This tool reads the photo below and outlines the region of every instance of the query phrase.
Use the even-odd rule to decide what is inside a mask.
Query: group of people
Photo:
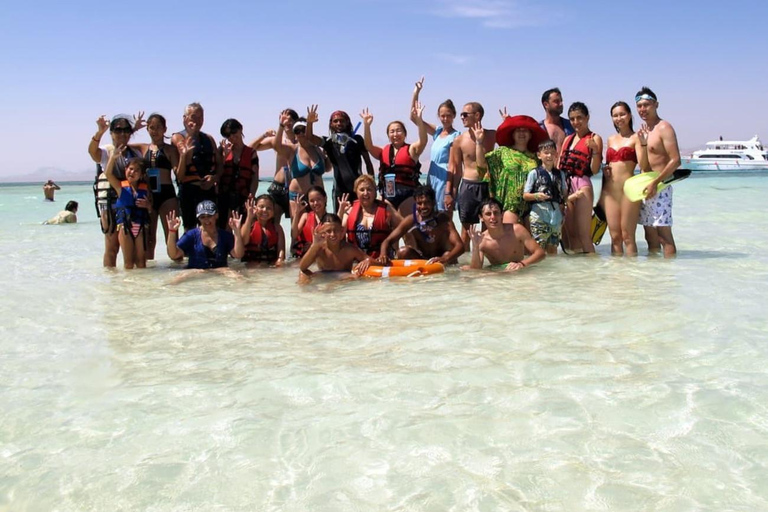
[[[425,122],[419,97],[425,83],[423,78],[415,84],[410,106],[410,121],[417,127],[418,139],[410,143],[404,122],[393,120],[386,127],[387,143],[382,148],[372,141],[373,112],[361,111],[362,137],[346,112],[338,110],[330,115],[327,136],[314,134],[319,117],[317,105],[308,106],[306,117],[289,108],[279,114],[277,127],[246,143],[241,122],[229,118],[220,126],[221,141],[202,131],[205,111],[199,103],[188,104],[183,115],[183,130],[166,139],[167,123],[162,115],[99,117],[88,151],[98,168],[94,189],[105,239],[104,266],[115,267],[118,251],[122,249],[126,268],[145,267],[147,259],[154,259],[158,224],[162,224],[169,258],[179,261],[186,256],[190,268],[226,267],[229,256],[251,264],[281,266],[290,257],[300,258],[301,279],[310,278],[313,264],[323,271],[364,271],[371,265],[389,265],[392,259],[421,259],[453,265],[463,253],[471,251],[470,268],[482,268],[484,261],[516,271],[557,252],[560,245],[565,253],[595,253],[591,227],[594,207],[605,211],[613,254],[637,255],[635,233],[638,221],[644,226],[650,251],[672,256],[677,252],[671,230],[672,188],[656,189],[681,163],[673,126],[659,118],[657,94],[645,86],[635,95],[635,105],[644,125],[635,132],[630,105],[619,100],[609,109],[616,132],[605,141],[589,129],[590,112],[584,102],[571,103],[565,119],[561,90],[547,89],[540,99],[546,115],[540,123],[528,115],[508,115],[505,107],[499,111],[503,121],[495,131],[483,128],[484,109],[479,102],[465,103],[459,115],[465,132],[453,127],[457,111],[451,99],[438,105],[438,124]],[[653,170],[659,173],[645,190],[645,201],[631,202],[623,195],[623,184],[639,167],[644,172]],[[267,192],[257,196],[260,169],[258,151],[275,151],[276,169]],[[426,184],[422,184],[420,158],[432,138]],[[591,177],[603,171],[603,187],[596,206]],[[332,214],[322,177],[333,171]],[[131,144],[131,136],[146,126],[150,143]],[[288,237],[279,221],[283,215],[291,219]],[[112,138],[110,146],[99,146],[107,130]],[[453,225],[453,210],[457,209],[461,231]],[[380,161],[377,175],[371,159]]]

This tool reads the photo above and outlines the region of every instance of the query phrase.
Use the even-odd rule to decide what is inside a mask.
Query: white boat
[[[745,141],[725,141],[721,140],[708,142],[705,149],[694,152],[691,156],[682,158],[681,168],[686,168],[695,171],[768,171],[768,154],[756,134],[752,139]]]

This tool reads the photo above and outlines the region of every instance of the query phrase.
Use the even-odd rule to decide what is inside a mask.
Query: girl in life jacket
[[[245,248],[245,253],[242,259],[243,262],[279,266],[283,265],[285,258],[285,239],[282,227],[275,223],[275,201],[269,194],[263,194],[254,199],[250,199],[246,202],[247,218],[240,230]]]
[[[379,178],[379,184],[382,196],[398,210],[401,216],[409,215],[414,203],[413,192],[419,184],[420,168],[419,158],[427,145],[427,128],[422,118],[424,107],[421,103],[415,102],[411,110],[411,118],[417,126],[419,131],[419,140],[412,144],[406,143],[407,130],[401,121],[392,121],[387,127],[387,135],[390,142],[382,148],[373,144],[371,126],[374,118],[367,108],[360,114],[364,123],[364,135],[365,145],[370,154],[381,162]]]
[[[590,177],[600,172],[603,143],[601,137],[589,129],[589,112],[586,105],[580,102],[575,102],[569,107],[568,115],[575,132],[566,138],[561,148],[559,169],[567,174],[568,193],[562,240],[563,249],[578,252],[591,253],[595,252],[591,234],[591,223],[594,195]]]
[[[119,244],[123,254],[125,269],[131,269],[135,267],[146,268],[146,230],[149,224],[149,212],[152,208],[151,197],[146,181],[145,165],[142,158],[132,158],[127,163],[125,171],[125,180],[120,180],[115,174],[116,160],[121,157],[127,146],[121,145],[115,149],[109,159],[105,172],[110,184],[118,196],[116,204],[116,220]]]
[[[355,180],[354,189],[358,199],[350,205],[346,194],[340,199],[338,212],[344,212],[342,224],[346,229],[347,241],[355,245],[373,258],[379,258],[381,245],[402,219],[398,212],[390,204],[376,199],[376,190],[374,178],[369,175],[362,175]],[[392,247],[392,254],[387,257],[393,257],[397,247]]]
[[[309,188],[305,203],[304,196],[297,197],[298,207],[295,209],[301,213],[292,218],[291,233],[291,237],[292,241],[291,250],[293,256],[300,258],[304,255],[311,245],[313,240],[316,227],[321,223],[320,221],[327,212],[327,194],[323,188],[317,186],[313,186]]]

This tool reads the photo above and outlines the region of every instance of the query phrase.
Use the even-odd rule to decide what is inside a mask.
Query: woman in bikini
[[[427,141],[427,130],[422,118],[424,106],[417,102],[412,110],[411,117],[417,125],[419,130],[419,140],[411,145],[405,142],[407,131],[403,123],[399,121],[390,122],[387,128],[387,134],[390,143],[382,148],[373,144],[371,126],[374,118],[367,108],[360,114],[364,123],[364,138],[366,148],[372,156],[381,162],[379,178],[379,185],[384,198],[398,210],[401,216],[410,215],[414,203],[413,192],[419,184],[420,168],[419,158],[426,147]]]
[[[601,137],[589,130],[589,112],[587,106],[580,102],[575,102],[569,108],[568,115],[575,132],[566,138],[561,148],[558,168],[567,174],[568,190],[567,207],[564,221],[562,242],[564,249],[584,253],[594,253],[595,251],[591,236],[591,221],[594,198],[594,193],[590,178],[600,172],[603,143]]]
[[[634,133],[632,115],[629,105],[622,101],[618,101],[611,108],[610,113],[617,133],[609,137],[607,142],[606,161],[602,193],[600,201],[603,205],[611,238],[611,252],[615,255],[637,256],[637,248],[635,240],[635,233],[638,221],[641,202],[632,203],[624,197],[623,189],[625,181],[633,175],[638,162],[637,152],[642,150],[638,136]]]
[[[123,254],[125,269],[146,268],[146,230],[149,223],[149,212],[152,208],[151,197],[146,181],[144,162],[142,158],[133,158],[128,160],[125,170],[125,179],[121,180],[114,174],[117,161],[122,156],[126,149],[126,145],[121,145],[114,150],[108,161],[105,173],[110,184],[117,194],[115,213],[119,244]]]
[[[383,241],[385,240],[402,219],[398,212],[387,202],[383,202],[376,199],[376,188],[374,179],[369,175],[361,175],[355,182],[354,190],[358,198],[350,205],[347,197],[342,197],[339,203],[339,211],[344,213],[342,224],[346,229],[347,240],[361,249],[373,258],[377,258]],[[392,247],[393,252],[398,248]]]
[[[286,112],[280,114],[280,121],[274,140],[274,148],[280,157],[285,158],[289,163],[291,178],[289,186],[289,195],[292,216],[301,213],[295,210],[298,206],[295,200],[299,195],[306,195],[310,187],[314,185],[324,188],[322,178],[326,170],[331,168],[330,162],[327,162],[327,157],[321,148],[311,143],[307,135],[307,123],[305,118],[300,118],[292,125],[292,131],[296,138],[297,144],[294,148],[283,144],[283,136],[284,126],[290,121]]]

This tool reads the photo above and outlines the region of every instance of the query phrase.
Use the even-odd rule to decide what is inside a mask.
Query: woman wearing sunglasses
[[[286,159],[289,163],[291,178],[289,186],[289,194],[291,213],[291,217],[300,214],[296,200],[300,195],[307,195],[313,185],[324,188],[322,176],[331,166],[321,148],[313,144],[307,135],[307,123],[306,118],[300,117],[292,126],[292,131],[296,138],[298,144],[294,147],[283,144],[283,137],[284,127],[289,121],[287,112],[280,113],[278,128],[274,140],[274,149],[279,156]]]

